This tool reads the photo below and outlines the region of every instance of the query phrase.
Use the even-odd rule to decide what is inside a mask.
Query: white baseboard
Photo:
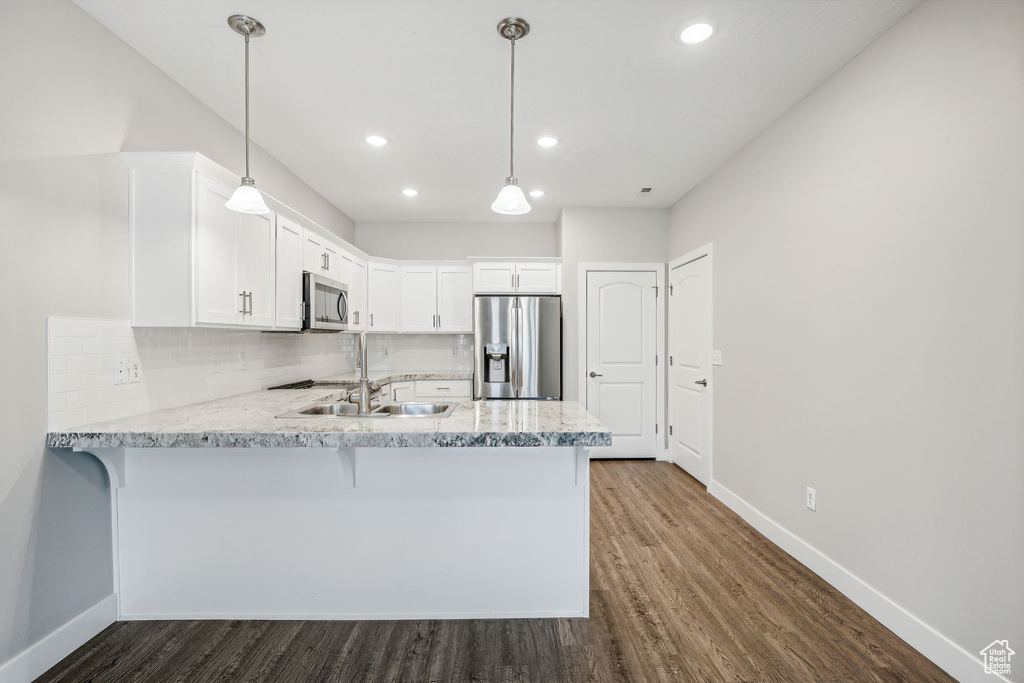
[[[862,608],[869,614],[961,683],[1008,681],[1000,675],[985,674],[981,660],[940,633],[920,619],[825,555],[766,516],[727,488],[712,479],[708,491],[758,531]]]
[[[117,620],[117,594],[112,594],[102,600],[38,641],[8,661],[0,665],[0,683],[28,683],[34,680],[101,631]]]
[[[232,620],[287,621],[300,620],[323,621],[374,621],[378,620],[391,621],[414,620],[483,620],[506,619],[550,619],[583,618],[589,617],[589,605],[587,610],[576,612],[507,612],[427,613],[266,613],[205,613],[199,612],[177,613],[139,614],[122,613],[120,617],[120,621],[189,620]]]

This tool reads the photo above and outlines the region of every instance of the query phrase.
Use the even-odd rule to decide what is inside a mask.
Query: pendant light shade
[[[245,107],[245,175],[241,180],[240,185],[225,204],[226,208],[237,212],[249,214],[266,214],[270,211],[261,194],[255,187],[255,181],[250,177],[249,164],[249,49],[250,37],[259,37],[264,35],[266,31],[264,25],[257,20],[244,15],[233,15],[227,19],[229,26],[244,37]]]
[[[498,34],[510,41],[510,153],[509,174],[491,207],[494,212],[506,215],[521,215],[529,212],[531,207],[518,183],[514,173],[514,125],[515,49],[516,41],[526,36],[530,29],[529,23],[520,18],[510,17],[501,21],[497,26]]]
[[[530,212],[531,207],[526,198],[516,179],[512,177],[506,179],[506,185],[500,190],[496,199],[491,206],[492,210],[498,213],[508,215],[520,215]]]
[[[236,188],[230,199],[226,202],[225,206],[232,211],[249,214],[266,214],[270,211],[263,198],[261,193],[256,189],[254,182],[250,177],[243,178],[240,186]]]

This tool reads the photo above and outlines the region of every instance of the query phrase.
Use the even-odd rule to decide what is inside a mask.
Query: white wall
[[[384,223],[362,222],[356,224],[355,245],[372,256],[400,259],[461,259],[472,256],[554,256],[558,254],[555,239],[555,225],[550,223],[495,222],[488,223]]]
[[[109,497],[104,470],[90,458],[48,451],[43,446],[47,418],[46,315],[123,319],[130,317],[127,227],[107,219],[113,202],[126,195],[123,188],[104,187],[104,154],[121,151],[196,150],[237,172],[242,170],[242,135],[71,3],[61,0],[9,0],[0,4],[0,25],[11,28],[0,43],[0,90],[8,95],[0,115],[0,206],[4,214],[3,246],[0,250],[0,307],[6,324],[0,327],[0,627],[0,664],[111,593]],[[252,170],[259,186],[343,237],[352,238],[353,221],[259,149],[255,149]]]
[[[643,262],[664,263],[667,246],[668,209],[564,208],[557,224],[563,262],[563,395],[566,400],[578,400],[579,327],[578,323],[580,295],[577,291],[579,264],[587,262],[611,262],[632,263]]]
[[[973,655],[997,637],[1024,645],[1024,316],[1024,2],[928,0],[671,208],[670,257],[714,242],[715,347],[723,351],[725,364],[716,370],[714,479]],[[817,513],[804,509],[805,486],[817,489]],[[969,661],[971,677],[986,678]]]

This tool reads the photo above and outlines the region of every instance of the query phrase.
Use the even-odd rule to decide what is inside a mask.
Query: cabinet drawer
[[[464,399],[469,396],[472,396],[472,386],[470,381],[466,380],[417,380],[415,393],[417,399],[433,398],[442,398],[447,397]]]

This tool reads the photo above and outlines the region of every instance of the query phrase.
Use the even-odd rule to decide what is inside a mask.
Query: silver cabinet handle
[[[253,308],[252,293],[253,292],[249,291],[246,296],[248,303],[248,314],[253,316]]]
[[[330,255],[329,251],[326,255],[326,260],[327,266],[326,266],[329,271],[330,269]]]
[[[439,313],[437,316],[437,326],[439,330],[441,327],[441,316]]]
[[[436,314],[432,316],[432,328],[436,330],[437,324],[437,318]]]
[[[695,381],[694,383],[701,386],[706,387],[707,383],[706,379],[701,379],[703,380]]]
[[[353,311],[353,324],[358,325],[359,323],[359,312],[357,311]]]
[[[239,313],[243,314],[243,315],[247,313],[246,306],[246,293],[244,290],[240,293],[241,301],[241,305],[242,307]]]
[[[594,378],[599,377],[603,377],[603,374],[599,374],[593,371],[589,371],[589,377]]]
[[[370,315],[370,325],[371,327],[374,326],[374,315],[372,312]]]

